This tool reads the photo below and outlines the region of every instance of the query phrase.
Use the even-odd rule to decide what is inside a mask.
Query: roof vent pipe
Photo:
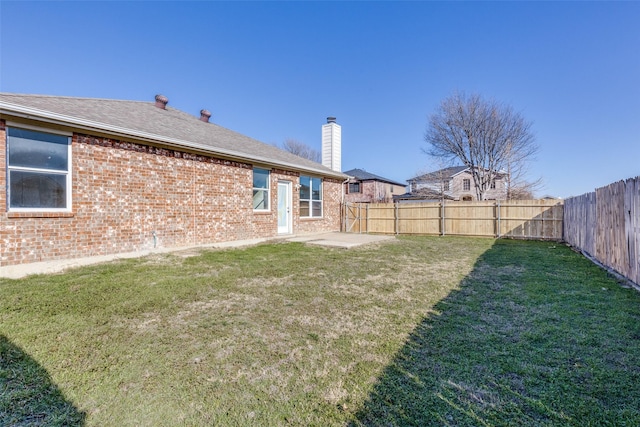
[[[209,120],[211,116],[211,112],[205,109],[203,109],[200,111],[201,117],[200,115],[200,120],[204,122],[209,122]]]
[[[166,105],[168,104],[168,99],[166,96],[159,94],[155,96],[155,106],[158,108],[162,109],[166,109]]]

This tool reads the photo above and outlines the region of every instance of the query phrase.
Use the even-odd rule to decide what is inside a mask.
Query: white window
[[[13,127],[9,127],[7,134],[7,173],[8,207],[10,211],[71,211],[71,145],[69,136]]]
[[[300,217],[316,218],[322,217],[322,180],[319,178],[304,176],[300,176]]]
[[[253,209],[257,211],[268,211],[269,209],[270,178],[270,171],[265,169],[255,168],[253,170]]]
[[[450,183],[447,179],[445,182],[444,180],[443,190],[446,191],[450,191]]]
[[[463,191],[470,191],[470,179],[464,179],[463,182]]]

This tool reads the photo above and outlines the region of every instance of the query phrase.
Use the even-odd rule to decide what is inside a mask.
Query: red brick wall
[[[265,213],[252,211],[252,165],[110,139],[74,133],[72,140],[72,213],[57,214],[8,213],[6,201],[6,135],[4,122],[0,121],[0,201],[2,208],[0,227],[0,266],[60,259],[138,251],[158,247],[175,247],[277,236],[277,183],[279,179],[293,182],[294,232],[337,231],[340,227],[340,183],[329,180],[324,183],[325,217],[320,220],[300,220],[298,212],[299,199],[295,186],[299,181],[299,173],[272,169],[271,178],[271,210]]]

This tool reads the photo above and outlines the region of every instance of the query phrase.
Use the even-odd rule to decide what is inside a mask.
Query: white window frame
[[[309,202],[309,216],[304,216],[300,212],[300,218],[311,219],[318,219],[323,218],[324,214],[324,208],[323,195],[324,187],[322,178],[312,176],[300,175],[300,182],[303,177],[309,178],[310,185],[309,192],[309,199],[303,199],[300,193],[299,202],[301,206],[303,202]],[[318,200],[313,199],[313,179],[318,179],[320,182],[320,199]],[[313,202],[320,202],[320,216],[314,216],[313,214]],[[299,187],[302,188],[302,185]]]
[[[470,191],[471,189],[471,181],[469,178],[465,178],[464,180],[463,178],[463,191]]]
[[[266,196],[267,206],[264,208],[253,208],[254,212],[270,212],[271,206],[271,171],[268,169],[257,167],[253,167],[252,176],[252,208],[253,206],[253,195],[255,191],[265,192]],[[254,186],[255,180],[255,174],[256,170],[262,171],[267,173],[266,188],[256,187]]]
[[[72,133],[34,126],[11,122],[7,122],[5,134],[6,142],[6,150],[5,154],[6,162],[6,208],[8,212],[59,212],[63,213],[72,212],[72,167],[73,163],[72,154]],[[28,130],[33,131],[60,136],[64,136],[68,138],[67,150],[67,170],[65,171],[31,167],[17,166],[10,165],[9,150],[10,145],[9,138],[9,133],[11,128]],[[11,207],[11,200],[10,187],[11,189],[10,174],[11,171],[19,171],[51,174],[60,175],[65,175],[66,195],[65,208],[45,207],[36,207],[32,208],[24,207]]]

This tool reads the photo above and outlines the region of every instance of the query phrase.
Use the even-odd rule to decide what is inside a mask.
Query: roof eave
[[[452,178],[458,175],[464,173],[462,172],[466,172],[470,170],[469,166],[464,169],[460,170],[460,171],[455,173],[451,175],[451,179]]]
[[[48,123],[67,126],[83,130],[104,132],[115,136],[135,139],[152,143],[158,143],[177,148],[188,149],[229,158],[235,160],[243,161],[252,163],[256,162],[267,166],[284,167],[300,172],[306,172],[343,179],[347,177],[344,173],[302,166],[293,163],[278,161],[258,156],[253,156],[231,150],[217,148],[184,140],[177,139],[93,121],[10,103],[0,101],[0,113],[33,120],[43,121]]]
[[[400,186],[406,187],[406,184],[402,184],[397,182],[395,182],[388,180],[382,179],[369,178],[365,179],[361,179],[359,180],[363,182],[368,181],[374,181]]]

